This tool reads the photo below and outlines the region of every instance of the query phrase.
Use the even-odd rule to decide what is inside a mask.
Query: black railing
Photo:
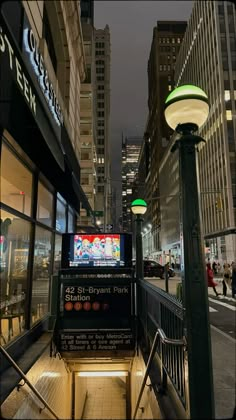
[[[188,397],[187,374],[187,360],[186,353],[187,349],[184,331],[183,316],[183,310],[182,303],[176,297],[169,294],[157,287],[145,281],[138,282],[138,315],[142,332],[144,349],[149,352],[155,339],[157,331],[159,331],[157,338],[155,359],[157,359],[160,371],[158,389],[159,392],[168,393],[169,384],[172,384],[184,411],[188,412]]]

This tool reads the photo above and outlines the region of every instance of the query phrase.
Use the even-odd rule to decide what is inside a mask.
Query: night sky
[[[148,108],[147,103],[147,65],[152,41],[153,29],[156,25],[156,20],[188,20],[190,16],[193,3],[192,1],[153,1],[141,0],[127,1],[123,0],[117,1],[103,1],[95,0],[95,24],[96,29],[103,29],[107,23],[110,27],[111,45],[111,109],[110,120],[112,170],[113,185],[120,191],[121,183],[115,180],[121,180],[120,169],[121,147],[121,142],[122,130],[125,136],[143,136],[146,124]]]

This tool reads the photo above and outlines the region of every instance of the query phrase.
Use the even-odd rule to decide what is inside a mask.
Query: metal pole
[[[143,220],[141,216],[142,215],[137,214],[136,217],[136,263],[136,278],[137,280],[145,278],[144,277],[143,259],[143,255],[142,236],[141,230],[142,226],[142,222]]]
[[[182,259],[181,266],[183,290],[184,319],[187,336],[188,361],[189,383],[189,400],[190,418],[197,419],[215,418],[214,411],[213,377],[212,366],[212,355],[209,316],[209,309],[208,294],[204,256],[204,244],[201,230],[200,197],[197,155],[197,144],[204,140],[200,137],[187,132],[183,134],[181,138],[175,145],[179,150],[180,199],[180,229],[181,249]]]
[[[164,271],[165,277],[165,290],[168,294],[169,292],[169,277],[168,268],[168,264],[166,263]]]

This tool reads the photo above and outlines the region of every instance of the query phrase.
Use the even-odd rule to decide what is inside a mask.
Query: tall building
[[[124,232],[131,231],[131,212],[130,205],[132,200],[133,188],[135,184],[135,180],[138,173],[139,161],[139,157],[143,139],[142,137],[125,137],[125,140],[122,135],[122,227]]]
[[[80,94],[80,106],[81,110],[80,117],[80,154],[81,176],[81,185],[86,195],[91,207],[94,212],[95,208],[96,177],[96,163],[97,159],[96,148],[96,84],[95,61],[95,46],[93,20],[93,1],[83,0],[81,3],[81,17],[84,47],[86,66],[86,77],[81,85]],[[92,213],[88,213],[85,208],[81,208],[78,229],[80,230],[86,226],[90,226],[94,224],[94,213]]]
[[[168,94],[174,87],[174,73],[176,60],[185,31],[187,26],[186,22],[179,21],[157,21],[157,25],[153,30],[153,38],[148,63],[148,104],[149,112],[146,127],[146,134],[149,157],[150,161],[146,178],[146,193],[145,198],[148,203],[148,207],[146,217],[151,223],[155,250],[160,250],[160,232],[161,220],[159,195],[160,197],[159,169],[161,160],[168,146],[171,131],[165,121],[164,114],[164,106],[165,100]]]
[[[110,40],[110,32],[109,27],[107,24],[104,29],[95,29],[95,55],[96,77],[96,87],[97,109],[96,121],[97,137],[97,160],[96,164],[97,174],[97,179],[95,203],[95,209],[98,211],[103,211],[103,216],[100,220],[104,226],[104,230],[106,230],[106,225],[111,222],[111,209],[108,205],[111,199],[111,179],[110,175],[111,171],[110,150],[110,57],[111,53]]]
[[[202,88],[208,95],[210,106],[210,113],[207,121],[200,131],[200,134],[207,142],[199,145],[199,167],[203,226],[206,245],[211,249],[208,258],[231,262],[235,260],[236,250],[236,117],[235,110],[236,88],[236,23],[235,7],[232,2],[218,1],[195,1],[191,16],[183,43],[177,60],[175,77],[177,86],[187,83],[192,83]]]
[[[94,24],[94,0],[80,0],[81,18],[81,22],[84,23],[90,24],[92,27]]]

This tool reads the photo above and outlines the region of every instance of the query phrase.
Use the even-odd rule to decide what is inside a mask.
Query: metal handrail
[[[142,383],[137,401],[133,417],[133,420],[135,420],[135,419],[139,406],[143,393],[149,373],[150,369],[155,353],[158,341],[157,340],[157,339],[159,335],[160,339],[164,344],[168,344],[180,346],[186,346],[186,340],[184,336],[183,339],[174,339],[168,338],[165,334],[165,333],[162,328],[157,328],[152,346],[148,360],[145,374]]]
[[[44,405],[44,407],[42,408],[40,408],[40,412],[46,407],[53,415],[55,418],[59,420],[59,418],[44,399],[34,386],[29,381],[24,373],[15,362],[3,347],[0,344],[0,350],[14,368],[20,375],[21,377],[29,387],[35,394],[38,398]]]
[[[168,338],[163,330],[164,329],[158,328],[157,331],[160,337],[161,341],[165,344],[170,344],[180,346],[185,346],[187,345],[186,338],[184,337],[181,339],[174,339]]]

